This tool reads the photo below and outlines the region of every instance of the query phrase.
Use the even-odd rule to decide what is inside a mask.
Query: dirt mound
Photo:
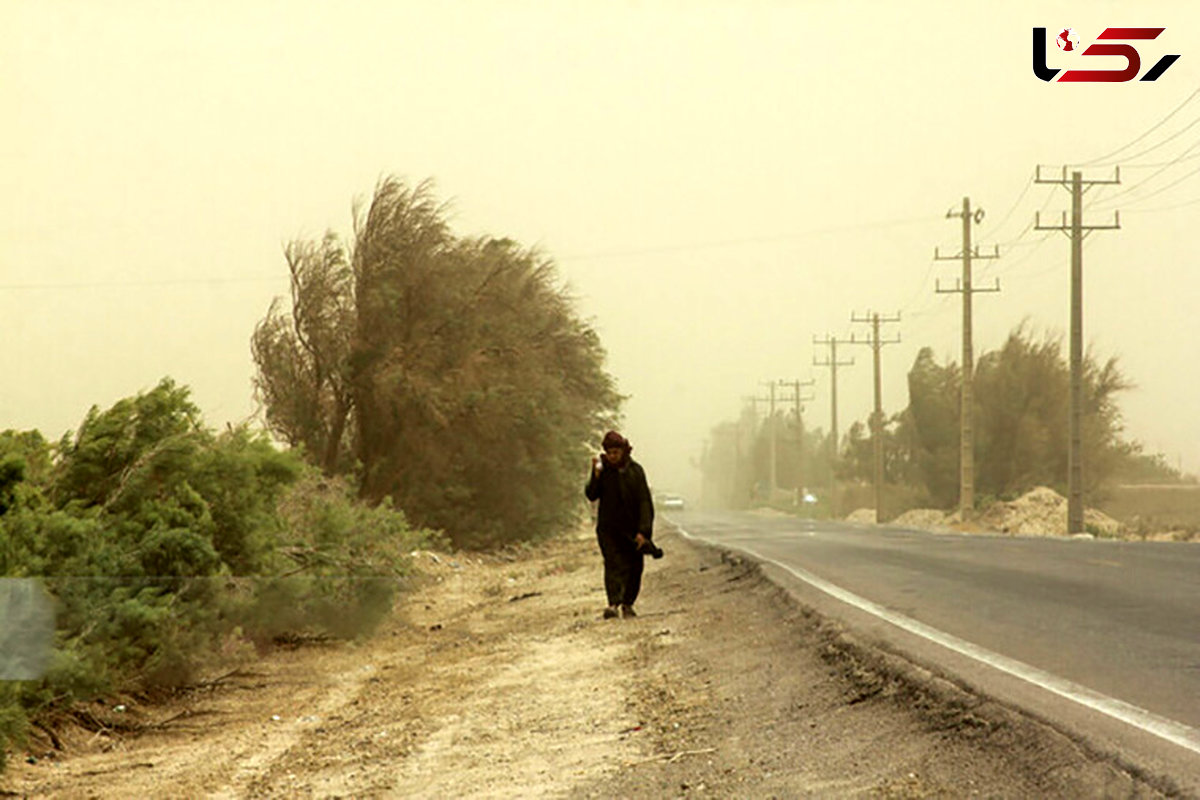
[[[875,514],[875,510],[870,508],[861,508],[854,511],[845,517],[845,521],[863,524],[874,524],[876,520]]]
[[[989,507],[979,516],[978,523],[985,529],[1017,535],[1067,536],[1067,499],[1048,487],[1037,487],[1013,501],[996,503]],[[1122,527],[1119,522],[1094,509],[1085,509],[1084,523],[1088,531],[1106,537],[1118,536]]]
[[[892,525],[929,530],[941,530],[949,528],[946,512],[935,509],[928,509],[916,508],[905,512],[892,521]]]

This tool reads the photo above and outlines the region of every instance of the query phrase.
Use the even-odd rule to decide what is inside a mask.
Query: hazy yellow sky
[[[274,296],[286,292],[282,242],[350,228],[350,204],[384,174],[435,179],[461,234],[508,235],[552,255],[602,336],[628,404],[625,430],[656,485],[689,489],[694,477],[688,465],[713,423],[732,417],[761,380],[816,378],[807,424],[828,427],[828,373],[811,367],[813,334],[850,335],[852,312],[901,312],[900,344],[884,349],[884,410],[893,414],[907,403],[905,375],[921,345],[959,359],[960,299],[933,291],[959,275],[956,262],[932,262],[933,248],[957,253],[961,226],[943,215],[967,196],[988,215],[973,231],[977,244],[1000,244],[1003,258],[979,266],[977,280],[1000,279],[1003,292],[976,296],[976,352],[994,348],[1024,318],[1037,330],[1067,330],[1069,245],[1064,235],[1028,230],[1036,209],[1051,217],[1070,205],[1066,190],[1032,183],[1035,165],[1085,164],[1085,177],[1108,178],[1120,163],[1123,185],[1089,191],[1086,222],[1105,222],[1118,207],[1123,230],[1092,234],[1085,250],[1085,337],[1099,356],[1117,355],[1137,389],[1123,397],[1128,433],[1192,471],[1200,470],[1200,418],[1197,414],[1200,168],[1200,7],[1194,2],[977,3],[793,2],[162,2],[10,0],[0,6],[0,309],[8,332],[0,356],[0,427],[39,428],[53,438],[77,424],[87,409],[150,387],[166,374],[190,386],[213,427],[253,414],[249,336]],[[1045,84],[1031,70],[1031,28],[1075,28],[1086,47],[1106,26],[1166,26],[1158,40],[1140,44],[1144,70],[1168,52],[1182,57],[1155,83]],[[840,422],[864,419],[872,403],[869,350],[844,348],[859,364],[840,373]],[[1051,67],[1120,67],[1120,60],[1065,54],[1050,44]]]

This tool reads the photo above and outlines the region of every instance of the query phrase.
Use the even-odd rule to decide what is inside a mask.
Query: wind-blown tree
[[[285,312],[278,300],[273,302],[266,317],[256,326],[251,342],[253,356],[258,368],[254,386],[264,407],[268,428],[293,447],[303,446],[327,475],[348,470],[354,455],[353,395],[349,386],[347,365],[355,326],[354,282],[352,270],[338,237],[330,233],[319,243],[293,241],[284,250],[290,276],[291,312]]]
[[[874,481],[874,442],[866,424],[860,420],[851,424],[844,438],[837,471],[839,478],[869,484]],[[905,415],[901,413],[885,419],[882,428],[883,475],[885,484],[911,483],[914,473],[911,462],[912,457],[902,425]]]
[[[1003,347],[983,354],[977,361],[973,388],[975,433],[975,487],[980,497],[1011,497],[1040,484],[1066,490],[1070,374],[1057,339],[1048,336],[1037,342],[1023,324],[1011,332]],[[953,363],[939,367],[928,348],[921,350],[909,374],[910,405],[900,418],[900,439],[908,444],[918,477],[935,505],[947,508],[958,498],[960,369]],[[1131,387],[1112,358],[1100,366],[1090,355],[1084,361],[1083,450],[1085,492],[1094,493],[1115,470],[1129,446],[1121,440],[1121,421],[1115,395]]]
[[[977,400],[977,485],[982,492],[1008,497],[1037,485],[1049,485],[1065,492],[1067,473],[1070,374],[1058,339],[1048,336],[1038,343],[1022,325],[1012,332],[1000,350],[989,352],[978,360],[974,387]],[[1101,366],[1089,353],[1083,363],[1082,452],[1084,466],[1083,485],[1085,493],[1094,493],[1112,472],[1120,458],[1121,418],[1115,395],[1132,387],[1112,357]]]
[[[932,349],[925,347],[920,350],[908,377],[910,403],[906,413],[901,416],[899,437],[907,442],[916,476],[926,489],[931,503],[938,507],[949,507],[955,503],[959,494],[960,430],[960,374],[956,363],[941,367],[935,361]]]
[[[341,332],[330,340],[338,377],[327,384],[345,390],[344,404],[314,402],[315,357],[283,323],[289,317],[275,309],[259,327],[265,344],[255,350],[261,386],[279,387],[278,397],[259,389],[269,417],[289,441],[309,443],[304,431],[332,434],[337,413],[348,408],[362,496],[375,502],[390,497],[418,525],[444,529],[457,544],[484,545],[546,535],[573,521],[579,509],[580,469],[599,431],[612,421],[621,400],[603,366],[604,352],[592,327],[579,320],[550,260],[507,239],[454,237],[427,181],[412,189],[393,177],[379,183],[369,207],[355,210],[354,249],[343,257],[352,270],[352,292],[323,296],[353,299],[344,313],[321,316]],[[346,465],[326,462],[340,472]],[[326,257],[321,263],[343,263]]]
[[[1195,476],[1187,476],[1179,469],[1169,464],[1163,453],[1147,453],[1140,442],[1125,442],[1120,446],[1118,455],[1119,461],[1114,471],[1114,479],[1121,483],[1139,484],[1172,483],[1196,483]]]

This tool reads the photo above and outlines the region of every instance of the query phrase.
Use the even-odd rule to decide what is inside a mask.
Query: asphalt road
[[[739,512],[671,512],[668,517],[690,537],[744,552],[771,565],[799,592],[856,629],[865,627],[892,645],[1015,704],[1022,705],[1084,736],[1094,734],[1099,746],[1130,754],[1131,762],[1174,773],[1186,790],[1200,792],[1200,546],[1193,544],[948,534],[740,513]]]

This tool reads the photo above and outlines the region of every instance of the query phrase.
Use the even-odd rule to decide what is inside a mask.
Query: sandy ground
[[[59,730],[62,752],[43,739],[28,753],[13,753],[10,771],[0,779],[0,796],[72,798],[479,797],[1155,797],[1172,787],[1126,774],[1057,732],[862,643],[801,606],[742,559],[688,543],[668,531],[658,537],[668,557],[649,562],[637,619],[603,620],[600,564],[593,534],[579,531],[522,560],[421,557],[429,578],[405,597],[383,629],[364,642],[311,645],[274,653],[163,705],[94,708],[98,720],[119,720],[141,732]]]

